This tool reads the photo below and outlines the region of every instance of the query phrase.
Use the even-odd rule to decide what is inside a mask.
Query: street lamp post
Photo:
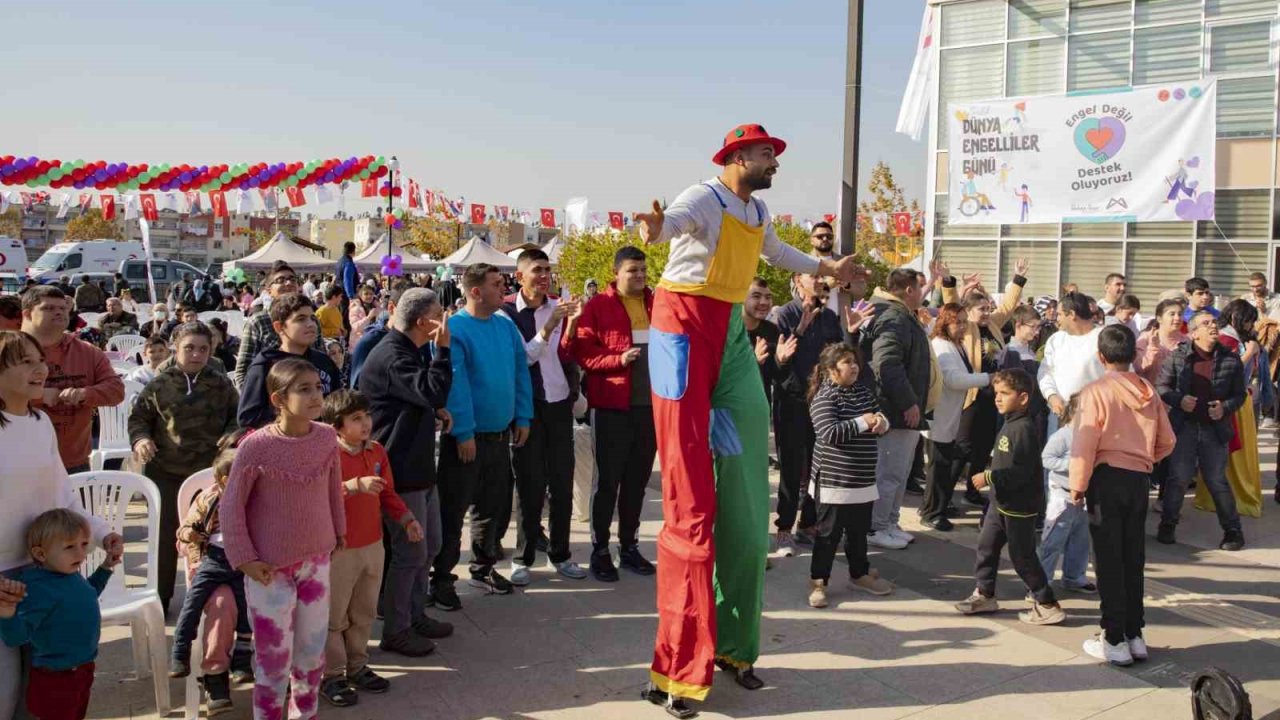
[[[838,252],[843,256],[855,252],[856,218],[859,147],[859,111],[861,91],[861,48],[862,40],[864,0],[849,0],[848,17],[845,98],[843,169],[839,208]]]

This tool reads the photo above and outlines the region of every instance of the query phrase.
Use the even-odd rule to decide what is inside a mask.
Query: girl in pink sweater
[[[321,382],[315,367],[303,359],[288,359],[274,365],[267,378],[268,394],[278,414],[275,422],[245,438],[240,445],[220,508],[224,546],[230,564],[245,573],[246,594],[254,635],[255,663],[254,717],[263,720],[281,719],[287,695],[290,718],[312,718],[316,715],[317,695],[324,669],[324,648],[328,630],[330,553],[345,546],[345,520],[337,439],[332,427],[314,422],[324,410]]]

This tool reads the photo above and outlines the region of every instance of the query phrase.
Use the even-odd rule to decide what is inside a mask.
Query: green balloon
[[[371,171],[367,168],[360,171],[359,176],[362,179],[368,179],[371,175]]]
[[[50,170],[48,174],[49,177],[54,180],[60,180],[64,175],[64,173],[60,167],[55,167]]]
[[[41,183],[39,182],[40,178],[34,178],[29,180],[25,183],[27,187],[33,188],[38,187]]]
[[[74,161],[73,165],[75,169],[79,169],[83,167],[87,163],[82,159],[78,159]]]
[[[231,172],[224,172],[220,174],[219,179],[222,183],[227,183],[231,181],[232,177]]]
[[[375,165],[379,167],[386,163],[386,158],[383,156],[377,156],[374,162]]]

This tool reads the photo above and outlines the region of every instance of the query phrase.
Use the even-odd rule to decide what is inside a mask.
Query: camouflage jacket
[[[128,427],[131,446],[147,437],[157,445],[157,454],[147,465],[147,471],[183,477],[210,466],[216,457],[219,438],[237,427],[238,394],[226,374],[207,368],[190,378],[175,366],[159,373],[140,393],[129,417]]]

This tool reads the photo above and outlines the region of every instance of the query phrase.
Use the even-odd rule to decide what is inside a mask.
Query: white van
[[[20,290],[27,276],[28,266],[25,248],[21,240],[0,235],[0,291],[8,293],[15,293]]]
[[[105,273],[109,276],[117,271],[123,261],[144,258],[142,243],[101,239],[97,240],[58,243],[47,250],[30,268],[29,276],[42,283],[54,282],[62,275],[77,276],[83,274],[96,274]]]

